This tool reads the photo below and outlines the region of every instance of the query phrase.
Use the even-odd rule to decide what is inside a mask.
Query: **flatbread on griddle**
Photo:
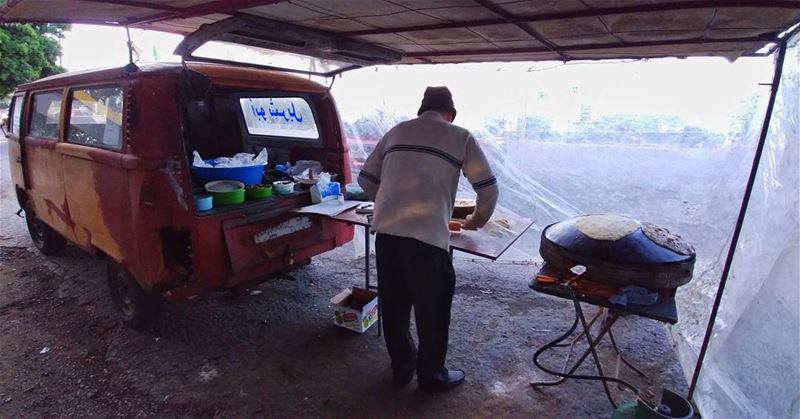
[[[585,235],[595,240],[602,241],[616,241],[627,236],[637,230],[640,226],[639,222],[631,218],[623,216],[610,214],[604,214],[602,215],[589,215],[581,217],[576,221],[575,225],[578,230]]]

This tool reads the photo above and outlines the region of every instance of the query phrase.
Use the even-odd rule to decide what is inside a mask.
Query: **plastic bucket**
[[[206,211],[212,209],[213,205],[212,195],[196,195],[193,199],[195,209],[198,211]]]
[[[255,166],[223,168],[211,167],[202,167],[192,166],[194,173],[203,180],[207,182],[218,180],[236,180],[248,185],[261,183],[265,165],[255,165]],[[213,165],[215,164],[215,159],[205,160],[206,163]]]
[[[269,185],[251,185],[246,187],[245,194],[247,200],[258,199],[262,199],[271,197],[273,193],[273,188]]]
[[[241,182],[229,180],[223,180],[219,181],[213,181],[206,184],[205,189],[213,196],[213,207],[241,204],[245,201],[245,187]]]

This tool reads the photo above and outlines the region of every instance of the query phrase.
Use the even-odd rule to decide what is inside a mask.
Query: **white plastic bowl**
[[[279,194],[284,195],[292,194],[294,190],[295,182],[289,181],[276,181],[272,183],[273,189],[275,193]]]

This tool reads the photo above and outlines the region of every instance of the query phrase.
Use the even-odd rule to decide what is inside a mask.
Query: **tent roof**
[[[538,1],[515,0],[119,0],[9,0],[0,9],[0,22],[55,22],[118,25],[188,34],[203,26],[232,18],[255,19],[266,25],[273,22],[298,28],[304,35],[310,32],[328,37],[335,44],[341,42],[356,45],[370,44],[399,54],[382,55],[382,62],[411,63],[441,63],[456,62],[603,59],[704,56],[722,56],[731,60],[746,55],[754,55],[765,46],[779,39],[779,35],[800,21],[800,0],[661,1],[657,0],[560,0]],[[298,45],[294,42],[284,42],[284,52]],[[240,39],[253,34],[239,34]],[[330,43],[324,49],[330,53]]]

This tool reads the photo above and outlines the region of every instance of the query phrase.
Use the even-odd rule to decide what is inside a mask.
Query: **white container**
[[[289,181],[276,181],[272,184],[274,192],[281,195],[285,195],[292,194],[294,190],[295,182]]]

